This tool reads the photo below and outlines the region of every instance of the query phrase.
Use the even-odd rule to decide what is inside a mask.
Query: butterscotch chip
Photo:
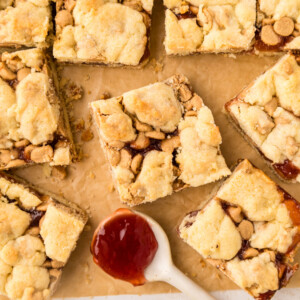
[[[124,149],[122,149],[120,153],[120,157],[121,156],[119,164],[121,167],[129,169],[131,165],[132,158],[130,153],[128,153],[130,152]]]
[[[132,160],[131,164],[131,168],[134,174],[137,174],[142,162],[143,158],[144,157],[140,154],[137,154]]]
[[[271,18],[266,18],[262,20],[262,24],[263,26],[266,25],[271,25],[275,23],[275,20]]]
[[[243,220],[243,218],[242,211],[240,207],[236,207],[230,206],[227,211],[228,211],[228,213],[233,220],[234,222],[239,223]]]
[[[261,34],[261,40],[266,44],[272,46],[278,45],[282,40],[281,40],[280,36],[278,36],[274,30],[272,25],[266,25],[262,27]]]
[[[146,134],[142,132],[140,132],[137,137],[135,141],[130,144],[131,147],[135,149],[143,149],[147,148],[150,144],[150,139],[144,135]]]
[[[245,250],[243,254],[243,258],[245,259],[252,258],[258,255],[259,253],[260,252],[256,249],[252,248],[249,248]]]
[[[250,239],[254,231],[253,225],[250,221],[246,220],[244,220],[239,224],[238,228],[243,239],[248,240]]]
[[[17,80],[20,81],[24,79],[25,77],[31,73],[31,69],[29,68],[24,68],[20,69],[17,73]]]
[[[6,166],[6,168],[12,168],[19,167],[25,165],[25,161],[24,161],[20,159],[15,159],[17,160],[12,160],[9,162],[8,163]]]
[[[135,122],[135,126],[138,131],[147,132],[147,131],[151,131],[153,130],[151,126],[147,124],[141,123],[140,121],[136,120]]]
[[[53,156],[53,148],[49,145],[45,146],[35,148],[31,151],[30,158],[33,161],[37,163],[42,163],[49,162],[52,160]]]
[[[151,132],[147,132],[146,131],[145,136],[149,138],[161,140],[165,139],[165,134],[163,132],[157,131],[149,131]]]
[[[30,142],[28,140],[25,139],[15,142],[14,146],[17,148],[22,148],[27,146]]]
[[[199,7],[195,6],[190,6],[189,8],[192,13],[196,15],[197,15],[199,11]]]
[[[292,34],[294,30],[294,22],[291,18],[287,17],[282,17],[281,19],[277,20],[274,24],[274,31],[278,34],[282,36],[286,37]]]
[[[174,149],[179,147],[180,145],[180,138],[179,136],[175,136],[168,139],[163,140],[161,143],[161,147],[163,151],[172,153],[174,150]]]
[[[68,25],[73,25],[73,18],[70,12],[71,11],[66,10],[62,10],[58,12],[55,18],[56,24],[62,27],[62,28]]]

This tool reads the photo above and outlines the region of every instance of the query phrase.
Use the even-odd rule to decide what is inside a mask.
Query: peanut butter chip
[[[144,157],[140,154],[137,154],[132,160],[131,164],[131,168],[134,174],[137,174],[142,162],[143,158]]]
[[[16,74],[14,73],[8,68],[4,62],[0,62],[0,77],[1,77],[5,80],[14,80],[16,78]]]
[[[32,150],[30,156],[31,160],[37,163],[43,163],[51,161],[51,160],[53,157],[53,150],[51,146],[49,145],[46,146],[38,147]]]
[[[147,132],[146,131],[145,136],[149,138],[161,140],[165,139],[165,134],[163,132],[157,131],[149,131],[151,132]]]
[[[238,228],[243,239],[248,240],[250,239],[252,235],[254,230],[253,225],[250,221],[246,220],[244,220],[239,224]]]
[[[291,18],[287,17],[282,17],[282,18],[276,21],[274,25],[274,31],[278,34],[282,36],[286,37],[292,34],[294,30],[294,22]]]
[[[281,41],[280,35],[279,37],[274,30],[272,25],[266,25],[262,27],[261,34],[261,40],[266,44],[272,46],[278,45]]]
[[[24,68],[20,69],[17,73],[17,80],[20,81],[24,79],[25,77],[31,73],[31,69],[29,68]]]
[[[56,24],[62,27],[64,27],[68,25],[73,25],[73,18],[71,14],[68,10],[62,10],[58,12],[55,18]]]
[[[180,140],[179,136],[175,136],[168,139],[166,139],[161,142],[161,149],[166,152],[172,153],[174,150],[176,148],[180,146]]]
[[[249,248],[243,253],[243,257],[244,259],[251,258],[252,258],[258,255],[259,253],[259,251],[253,248]]]
[[[148,137],[147,138],[143,132],[140,132],[137,137],[135,141],[130,144],[131,147],[135,149],[143,149],[147,148],[150,144],[150,139]]]
[[[233,220],[234,222],[239,223],[243,220],[243,217],[242,212],[240,207],[229,207],[228,209],[228,213]]]

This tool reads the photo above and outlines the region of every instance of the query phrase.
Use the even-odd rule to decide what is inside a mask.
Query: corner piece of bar
[[[270,300],[277,290],[287,285],[290,279],[298,268],[298,264],[292,264],[296,252],[300,244],[300,204],[261,171],[253,166],[248,160],[243,160],[237,166],[230,177],[224,182],[216,194],[205,207],[186,216],[179,227],[179,234],[182,239],[204,257],[210,263],[219,269],[238,285],[254,297],[261,300]]]
[[[71,253],[74,249],[88,218],[86,213],[74,203],[69,202],[61,197],[50,194],[16,177],[0,172],[0,214],[1,218],[0,235],[0,294],[12,299],[22,299],[31,300],[35,299],[48,300],[55,290],[62,273],[63,268],[67,262]]]
[[[58,83],[55,70],[50,57],[41,49],[37,48],[12,52],[4,52],[0,57],[0,170],[40,163],[50,163],[50,165],[69,165],[75,155],[75,149],[64,102],[58,95]]]
[[[111,1],[93,1],[79,0],[75,1],[64,0],[56,2],[56,15],[55,19],[56,35],[53,47],[53,56],[60,62],[91,64],[102,64],[112,66],[142,66],[146,64],[150,56],[149,52],[151,17],[153,4],[153,0],[133,0]]]
[[[135,205],[156,200],[188,187],[195,187],[216,181],[230,174],[220,150],[221,138],[219,128],[215,125],[213,116],[210,110],[203,102],[200,96],[194,93],[187,78],[181,75],[176,75],[163,82],[159,82],[134,90],[125,93],[121,96],[105,100],[100,100],[90,103],[95,122],[98,128],[101,144],[110,165],[116,188],[120,195],[121,201],[131,205]]]
[[[276,54],[283,51],[290,51],[298,53],[300,49],[300,23],[299,25],[300,11],[299,3],[297,0],[285,1],[258,0],[257,7],[257,28],[256,39],[254,49],[257,54]]]
[[[263,157],[277,175],[283,180],[289,182],[300,182],[300,67],[298,57],[289,54],[285,54],[275,65],[260,76],[251,84],[233,99],[225,104],[225,109],[229,117],[232,122],[247,140]]]
[[[8,48],[33,47],[44,48],[49,47],[50,43],[49,39],[52,32],[51,1],[49,0],[38,1],[34,0],[0,0],[0,48]]]
[[[233,1],[223,0],[212,0],[200,1],[190,0],[186,1],[176,0],[164,0],[164,4],[166,8],[165,28],[166,34],[164,43],[167,54],[172,55],[185,55],[195,53],[233,53],[252,50],[255,36],[256,6],[256,0],[237,0]]]

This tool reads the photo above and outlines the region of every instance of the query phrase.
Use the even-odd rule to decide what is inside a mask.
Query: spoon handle
[[[190,299],[195,300],[216,300],[216,299],[194,282],[172,264],[169,269],[164,280],[165,281],[174,286],[188,296],[189,296]]]

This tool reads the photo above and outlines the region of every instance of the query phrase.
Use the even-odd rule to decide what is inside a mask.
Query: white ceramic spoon
[[[150,265],[146,268],[144,272],[145,278],[149,281],[163,281],[168,283],[172,285],[194,300],[216,300],[210,294],[195,283],[190,279],[176,267],[173,263],[170,248],[169,241],[166,234],[159,224],[150,217],[140,212],[135,211],[133,212],[137,214],[146,219],[155,235],[156,239],[158,243],[158,248],[154,258]]]

